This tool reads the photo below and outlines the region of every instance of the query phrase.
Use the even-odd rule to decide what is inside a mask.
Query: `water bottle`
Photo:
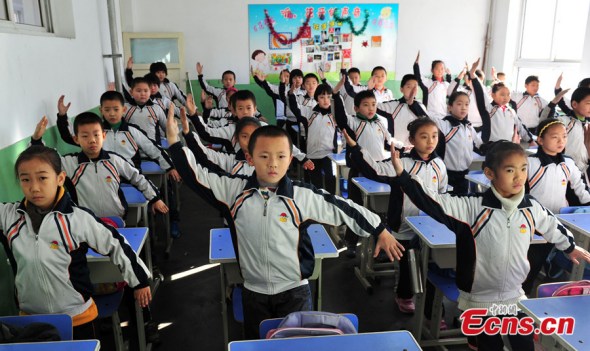
[[[420,262],[416,253],[414,249],[409,249],[406,253],[408,256],[408,262],[410,273],[412,292],[415,294],[419,294],[423,293],[423,287],[421,273]]]

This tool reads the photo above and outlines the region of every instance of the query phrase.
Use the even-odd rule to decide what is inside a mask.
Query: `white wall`
[[[294,3],[294,0],[248,1],[222,0],[212,1],[167,1],[164,7],[159,0],[128,0],[121,3],[122,30],[128,32],[183,32],[185,41],[185,71],[188,71],[192,79],[196,79],[195,63],[199,61],[204,64],[206,77],[212,79],[220,77],[223,70],[230,69],[236,71],[238,83],[247,83],[249,70],[248,25],[248,4],[276,3]],[[427,72],[433,59],[444,59],[455,75],[463,67],[465,60],[471,61],[483,54],[485,32],[488,20],[489,0],[398,0],[399,8],[399,18],[396,69],[398,76],[411,72],[416,53],[420,48],[423,71]],[[353,3],[392,3],[396,1],[358,0]],[[342,0],[326,0],[324,1],[309,1],[309,3],[347,3]],[[155,18],[154,9],[158,9],[158,19]]]
[[[58,7],[68,3],[73,15],[73,27],[67,20],[61,20],[56,26],[63,25],[73,30],[68,34],[73,38],[5,33],[0,33],[0,76],[2,80],[0,96],[0,109],[4,127],[0,129],[0,149],[5,147],[31,135],[38,120],[45,114],[49,117],[51,125],[55,125],[57,109],[57,100],[60,94],[65,94],[67,100],[72,102],[70,116],[99,105],[99,97],[105,90],[107,78],[104,70],[101,28],[108,28],[108,24],[99,22],[106,20],[106,16],[99,16],[100,11],[106,11],[106,4],[99,7],[96,1],[80,1],[56,0],[51,3]]]

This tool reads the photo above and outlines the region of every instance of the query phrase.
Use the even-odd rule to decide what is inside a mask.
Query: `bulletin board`
[[[253,72],[259,72],[266,75],[269,82],[277,83],[282,69],[300,69],[305,73],[323,70],[329,80],[339,80],[339,72],[341,68],[358,67],[364,80],[367,79],[373,67],[380,65],[386,68],[389,80],[395,78],[395,64],[398,27],[398,4],[257,4],[248,6],[249,30],[250,67]]]

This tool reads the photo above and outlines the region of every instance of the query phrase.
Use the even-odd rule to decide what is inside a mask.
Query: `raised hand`
[[[570,91],[570,88],[560,91],[552,100],[552,103],[556,104],[560,102],[563,97]]]
[[[372,77],[368,80],[367,84],[368,90],[373,90],[375,86],[375,79],[376,78]]]
[[[64,103],[65,96],[63,95],[61,95],[58,100],[57,106],[58,110],[58,115],[62,116],[66,115],[71,105],[71,102],[69,102],[66,106]]]
[[[107,91],[114,91],[116,90],[115,83],[116,82],[109,82],[107,85]]]
[[[513,131],[512,142],[516,144],[520,144],[521,140],[521,138],[518,132],[518,127],[515,125],[513,129]]]
[[[403,166],[402,162],[400,158],[400,153],[399,151],[395,149],[395,147],[393,143],[392,142],[390,147],[391,155],[391,161],[395,171],[398,176],[402,173],[403,173]]]
[[[48,120],[46,116],[43,116],[36,126],[35,130],[32,137],[33,140],[37,140],[41,139],[45,132],[48,124]]]
[[[419,63],[420,55],[420,51],[418,51],[415,61],[415,63]]]
[[[470,71],[470,76],[473,80],[475,76],[476,77],[475,73],[478,67],[480,62],[480,58],[478,58],[472,65]]]
[[[491,68],[491,72],[492,78],[493,80],[497,80],[497,72],[495,67],[493,65]]]
[[[346,130],[342,130],[342,133],[345,139],[348,146],[353,147],[357,145],[356,141],[349,136]]]
[[[325,75],[323,69],[320,67],[317,72],[320,78],[320,80],[324,80],[325,79]]]
[[[562,80],[563,76],[563,72],[562,71],[557,79],[555,86],[555,89],[560,89],[561,87]]]
[[[445,72],[447,75],[451,75],[451,73],[450,68],[446,67],[445,68]]]
[[[186,103],[186,107],[190,116],[195,115],[198,111],[196,105],[194,101],[193,95],[190,92],[188,95],[187,93]],[[204,92],[202,91],[201,96],[203,99],[203,96]]]
[[[463,68],[457,77],[459,80],[463,79],[465,75],[467,70],[467,66]]]
[[[190,129],[188,119],[186,114],[186,110],[182,106],[180,109],[180,117],[181,121],[182,129],[183,134],[187,135],[190,131]]]
[[[179,133],[179,128],[174,116],[174,104],[172,103],[171,102],[168,111],[167,121],[166,128],[166,135],[170,146],[171,145],[172,145],[179,141],[178,135]],[[187,102],[188,104],[188,100],[187,98]]]
[[[132,69],[133,67],[133,62],[134,64],[133,58],[131,55],[128,59],[126,67],[128,69]]]
[[[197,62],[196,67],[196,68],[198,75],[202,75],[203,73],[203,65],[199,62]]]

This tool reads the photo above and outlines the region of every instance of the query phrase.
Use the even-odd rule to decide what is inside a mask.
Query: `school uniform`
[[[572,114],[555,117],[565,124],[568,137],[565,149],[563,153],[573,159],[576,165],[580,170],[580,171],[585,173],[588,167],[589,156],[584,143],[584,129],[587,123],[586,118],[577,117],[572,109]],[[545,118],[554,114],[556,104],[551,102],[543,109],[542,116]]]
[[[187,185],[221,210],[228,222],[239,265],[244,281],[244,321],[247,338],[257,338],[259,322],[264,318],[280,317],[296,310],[311,309],[311,296],[307,280],[311,276],[314,266],[314,256],[311,241],[306,230],[308,223],[319,222],[334,225],[346,224],[361,236],[378,235],[385,228],[377,215],[360,206],[307,184],[293,181],[286,176],[282,178],[274,191],[264,188],[259,184],[255,172],[251,177],[225,175],[212,172],[198,164],[190,151],[178,142],[170,147],[172,157]],[[283,293],[291,308],[281,308],[279,304],[270,303],[279,311],[269,311],[274,307],[259,302],[259,296],[269,301]],[[252,308],[251,300],[257,307]]]
[[[178,88],[177,84],[172,82],[165,78],[163,82],[160,83],[159,88],[159,92],[163,98],[167,98],[170,101],[176,100],[180,102],[181,105],[186,105],[186,95]]]
[[[344,87],[345,91],[352,100],[354,105],[354,99],[357,94],[362,91],[368,90],[368,86],[360,85],[352,85],[349,80],[347,75],[346,77]],[[393,92],[385,87],[381,90],[374,88],[372,90],[375,96],[377,103],[393,100],[394,99]]]
[[[521,93],[517,92],[512,92],[512,99],[516,104],[516,110],[519,116],[526,127],[531,130],[535,130],[538,125],[540,121],[540,115],[544,107],[548,105],[547,101],[539,96],[539,93],[532,96],[525,91]]]
[[[128,161],[121,156],[113,152],[109,152],[102,149],[97,159],[90,160],[83,152],[60,156],[62,164],[62,168],[74,186],[78,205],[91,209],[99,217],[115,216],[124,217],[127,210],[127,204],[121,190],[121,183],[125,180],[141,191],[150,204],[160,199],[157,188],[148,180]],[[43,145],[43,141],[31,139],[31,145]]]
[[[492,101],[486,104],[486,98],[484,95],[482,86],[478,79],[473,79],[472,84],[478,107],[482,120],[482,126],[481,137],[484,142],[503,140],[512,140],[515,126],[521,138],[525,142],[533,141],[533,136],[522,122],[517,113],[510,104],[501,106]]]
[[[337,124],[330,108],[323,109],[318,104],[312,108],[304,106],[299,107],[294,94],[289,94],[289,106],[299,121],[305,128],[307,139],[307,157],[312,160],[315,166],[314,170],[308,170],[305,174],[305,181],[310,182],[315,186],[319,188],[324,188],[333,195],[335,193],[336,181],[332,167],[332,162],[328,155],[337,152]],[[336,98],[339,98],[336,93]]]
[[[219,88],[209,85],[201,73],[198,77],[199,83],[201,87],[207,94],[212,96],[215,101],[218,108],[228,108],[228,102],[226,96],[227,92],[226,88]]]
[[[266,80],[262,81],[256,76],[254,76],[254,80],[267,94],[272,100],[274,104],[275,110],[275,116],[278,126],[282,127],[286,122],[287,118],[286,113],[286,104],[282,100],[280,94],[280,89],[278,85],[268,83]]]
[[[441,79],[439,80],[423,77],[421,76],[419,64],[414,62],[413,68],[414,74],[417,79],[423,93],[423,101],[427,108],[428,114],[430,117],[442,118],[447,115],[447,102],[446,104],[447,93],[451,80],[451,76],[447,74],[446,76],[446,80]]]
[[[427,116],[425,106],[419,102],[415,100],[412,105],[408,105],[405,98],[403,96],[399,99],[377,103],[377,114],[385,118],[388,122],[388,131],[395,139],[401,142],[406,146],[410,146],[412,145],[409,140],[409,131],[406,129],[408,124],[419,117]]]
[[[133,251],[125,239],[113,228],[104,224],[87,209],[75,205],[63,188],[58,188],[56,193],[57,201],[53,209],[44,215],[37,229],[28,211],[35,211],[26,199],[17,203],[0,204],[0,229],[5,237],[9,256],[14,263],[16,292],[20,310],[27,314],[48,314],[63,313],[72,317],[74,326],[90,323],[99,314],[91,296],[93,291],[85,256],[89,248],[101,254],[110,256],[111,261],[121,269],[124,279],[132,288],[141,288],[149,286],[150,273],[144,264]]]
[[[225,172],[231,175],[243,175],[250,176],[254,171],[254,166],[248,164],[243,151],[240,149],[234,154],[227,153],[213,150],[207,147],[201,143],[200,139],[196,133],[192,132],[184,135],[186,143],[186,145],[195,157],[199,164],[205,165],[209,169],[214,170],[221,173]]]
[[[582,174],[571,158],[560,153],[555,156],[547,155],[540,146],[536,154],[528,156],[528,175],[527,186],[529,193],[533,196],[546,208],[554,213],[559,213],[561,207],[585,205],[590,204],[590,194],[586,185],[583,180]],[[532,289],[536,278],[554,245],[548,243],[533,245],[529,248],[528,257],[531,269],[523,285],[523,290],[529,294],[533,293]]]
[[[469,120],[477,132],[482,128],[482,120],[478,109],[477,102],[473,93],[473,89],[469,86],[465,84],[460,85],[460,80],[456,78],[453,82],[450,83],[449,90],[448,94],[449,96],[456,92],[464,92],[468,95],[470,100],[468,112]]]
[[[141,169],[141,161],[142,157],[146,157],[156,161],[162,169],[168,171],[173,169],[172,162],[167,153],[158,145],[152,140],[138,127],[122,120],[118,129],[114,130],[110,124],[103,118],[102,126],[106,134],[103,143],[104,150],[113,152],[121,156],[134,165],[136,169]],[[73,140],[67,115],[60,116],[58,113],[57,124],[58,130],[62,139],[69,144],[79,146]]]
[[[478,149],[483,142],[468,119],[459,120],[450,114],[442,119],[435,119],[439,129],[444,136],[444,142],[441,147],[437,151],[447,167],[447,172],[449,180],[449,184],[453,186],[453,192],[457,194],[466,194],[468,191],[468,182],[465,177],[473,160],[473,151]]]
[[[127,122],[135,125],[145,132],[147,136],[158,144],[160,144],[162,137],[161,130],[165,132],[166,130],[166,115],[164,111],[159,105],[155,104],[152,100],[148,100],[145,105],[140,105],[135,102],[136,101],[126,104],[127,110],[123,118]]]

